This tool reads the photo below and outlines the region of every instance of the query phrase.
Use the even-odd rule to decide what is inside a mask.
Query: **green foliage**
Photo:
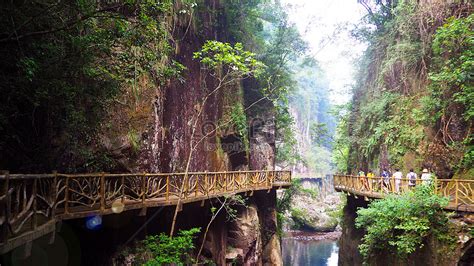
[[[295,149],[296,141],[292,128],[294,122],[288,110],[290,93],[295,89],[296,84],[292,78],[293,74],[289,61],[294,60],[306,50],[306,44],[301,38],[296,28],[288,22],[287,16],[280,2],[276,2],[261,0],[251,1],[225,1],[224,5],[227,18],[225,26],[229,33],[232,42],[242,42],[244,47],[257,53],[260,59],[266,66],[254,81],[258,84],[246,88],[245,101],[251,104],[259,100],[259,104],[254,106],[248,111],[248,115],[254,117],[265,114],[271,106],[275,108],[276,143],[276,162],[292,164],[300,159]]]
[[[224,209],[227,216],[228,221],[235,220],[239,217],[237,217],[238,212],[236,208],[234,207],[239,206],[247,207],[246,201],[246,198],[236,194],[237,195],[225,196],[224,197],[224,201],[219,201],[219,203]],[[212,206],[211,211],[213,215],[217,215],[216,211],[217,209],[213,207]],[[212,208],[214,208],[214,212],[213,210]]]
[[[302,229],[310,223],[308,213],[304,210],[303,210],[296,208],[292,208],[290,212],[291,213],[291,217],[294,223],[292,229]]]
[[[433,188],[426,185],[420,185],[413,191],[406,192],[399,196],[388,196],[384,199],[375,201],[369,204],[368,208],[357,210],[356,227],[365,229],[366,232],[359,247],[359,249],[366,262],[379,251],[386,250],[393,250],[396,255],[402,258],[406,258],[410,254],[425,245],[428,238],[432,237],[443,244],[449,244],[456,239],[450,236],[448,215],[444,212],[443,207],[448,204],[448,199],[440,197],[433,193]]]
[[[436,121],[448,111],[447,109],[451,104],[451,99],[464,106],[464,118],[467,122],[474,117],[474,18],[474,14],[464,18],[456,18],[452,17],[447,20],[446,24],[439,28],[436,32],[432,45],[434,66],[429,76],[431,81],[430,89],[431,91],[431,98],[425,106],[425,108],[429,113],[434,114],[432,121]]]
[[[474,113],[474,14],[464,18],[457,18],[453,17],[449,18],[443,26],[437,29],[432,45],[433,53],[433,66],[428,74],[431,81],[429,88],[429,94],[422,99],[423,108],[427,115],[424,120],[427,124],[434,124],[442,119],[447,119],[455,109],[457,109],[456,105],[462,105],[463,117],[468,127],[471,126]],[[474,160],[474,148],[471,134],[466,136],[463,141],[453,142],[451,146],[462,152],[464,156],[454,168],[461,169],[468,169],[472,167]]]
[[[0,12],[0,22],[3,26],[0,43],[1,69],[1,78],[5,81],[0,88],[0,95],[7,95],[9,100],[0,106],[0,146],[3,156],[1,161],[12,164],[19,160],[24,165],[48,165],[53,168],[59,156],[76,156],[84,146],[92,146],[98,129],[108,108],[115,104],[115,99],[125,88],[130,88],[134,98],[128,104],[134,104],[141,94],[138,79],[144,75],[150,76],[150,81],[161,84],[171,77],[179,74],[183,66],[167,59],[171,49],[166,18],[173,13],[173,1],[116,1],[105,3],[89,0],[67,2],[54,2],[48,1],[38,4],[33,1],[26,1],[19,3],[8,2]],[[84,162],[86,158],[71,158],[70,162]]]
[[[224,43],[217,41],[206,41],[200,51],[194,53],[194,58],[200,61],[203,69],[210,71],[210,75],[218,80],[218,86],[211,89],[211,93],[220,89],[226,85],[237,82],[245,78],[258,76],[263,70],[265,66],[259,61],[255,59],[255,54],[244,50],[242,43],[237,43],[233,46],[228,43]],[[237,103],[230,109],[230,119],[238,134],[242,139],[246,150],[249,150],[248,127],[246,114],[242,103]]]
[[[141,140],[140,136],[136,130],[132,129],[128,132],[127,136],[132,148],[132,149],[135,153],[139,151],[141,144],[140,142]]]
[[[290,182],[292,182],[291,186],[287,189],[285,189],[281,195],[277,199],[277,203],[276,207],[278,212],[282,213],[290,209],[291,205],[291,202],[293,198],[301,189],[302,188],[300,180],[296,179],[294,179]]]
[[[329,224],[336,224],[334,225],[340,224],[341,220],[342,221],[344,213],[343,211],[347,201],[347,198],[345,194],[343,193],[340,194],[341,203],[334,208],[326,209],[325,211],[331,219],[329,222]]]
[[[228,43],[224,43],[217,41],[210,40],[205,42],[200,51],[194,53],[194,58],[199,60],[204,66],[215,71],[221,71],[222,67],[228,69],[227,73],[233,76],[239,77],[258,76],[264,66],[261,62],[255,59],[255,54],[244,50],[242,43],[237,43],[233,46]]]
[[[337,122],[337,125],[335,133],[333,150],[333,154],[332,156],[336,166],[337,171],[341,172],[345,172],[348,170],[349,156],[349,148],[351,144],[349,136],[349,114],[350,104],[340,105],[333,108],[332,112]]]
[[[398,165],[402,164],[402,158],[408,151],[416,151],[419,143],[423,136],[423,131],[419,124],[415,122],[412,113],[417,110],[412,107],[414,104],[411,98],[394,93],[384,92],[379,97],[375,97],[360,108],[360,117],[354,124],[354,135],[358,137],[351,139],[353,146],[366,158],[370,161],[376,161],[382,145],[387,145],[392,164]]]
[[[313,143],[320,145],[322,145],[328,136],[328,129],[326,124],[322,123],[315,123],[313,122],[310,127],[310,131],[311,138]]]
[[[276,153],[275,160],[285,166],[293,165],[302,160],[301,156],[295,148],[298,144],[292,127],[293,125],[293,119],[290,114],[285,112],[285,114],[280,114],[278,124],[277,137],[279,141],[276,145]]]
[[[248,126],[247,117],[245,113],[244,109],[241,103],[237,103],[232,107],[231,111],[230,116],[233,123],[238,134],[239,134],[243,141],[246,150],[248,151],[249,147],[248,130]]]
[[[303,186],[300,190],[300,193],[309,195],[311,198],[316,199],[318,197],[318,193],[315,189],[309,188],[303,188]]]
[[[297,178],[292,180],[292,185],[288,188],[284,190],[282,194],[278,197],[277,198],[276,208],[277,212],[277,223],[278,227],[277,230],[279,235],[281,236],[283,235],[283,231],[282,227],[284,222],[285,222],[285,212],[291,209],[291,203],[294,197],[302,187],[300,182]]]
[[[163,233],[157,236],[148,236],[143,242],[145,247],[145,251],[151,253],[153,258],[145,262],[144,265],[165,265],[174,264],[183,265],[192,264],[194,261],[191,253],[195,247],[193,242],[195,235],[201,231],[200,228],[193,228],[189,230],[180,230],[177,235],[178,236],[171,237]]]

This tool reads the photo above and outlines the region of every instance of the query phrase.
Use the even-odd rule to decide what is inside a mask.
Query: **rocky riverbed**
[[[340,230],[338,230],[330,232],[311,232],[295,230],[289,230],[291,231],[286,231],[284,237],[282,238],[289,239],[293,239],[301,241],[313,241],[330,240],[337,241],[340,237],[342,233]]]
[[[340,193],[330,193],[326,195],[319,195],[318,191],[312,188],[301,187],[293,197],[291,203],[291,208],[285,214],[285,223],[284,227],[285,231],[298,230],[314,232],[330,232],[335,231],[339,224],[340,219],[345,198]]]

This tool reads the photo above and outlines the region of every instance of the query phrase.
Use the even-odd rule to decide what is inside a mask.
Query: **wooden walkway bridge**
[[[348,175],[334,175],[334,187],[336,191],[350,193],[357,196],[361,196],[366,198],[382,198],[388,194],[400,193],[409,190],[409,180],[405,178],[401,179],[398,191],[396,189],[395,183],[393,178],[390,178],[388,185],[384,185],[382,177],[364,177]],[[446,179],[435,179],[430,182],[435,182],[435,192],[439,195],[449,198],[449,203],[445,209],[463,212],[474,212],[474,180]],[[415,186],[422,185],[424,181],[421,179],[415,179]]]
[[[152,173],[118,174],[97,173],[91,174],[11,174],[7,173],[0,175],[0,255],[27,243],[44,235],[54,232],[56,223],[62,220],[80,218],[95,215],[106,215],[139,208],[144,213],[148,207],[166,206],[199,201],[203,201],[207,199],[257,190],[269,190],[275,188],[284,188],[291,185],[291,171],[236,171],[234,172],[205,172],[179,173]]]

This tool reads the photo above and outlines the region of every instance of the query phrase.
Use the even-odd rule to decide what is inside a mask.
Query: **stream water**
[[[338,252],[339,250],[337,241],[333,236],[326,239],[319,234],[317,235],[305,234],[303,235],[285,237],[282,240],[282,252],[284,265],[299,265],[324,266],[328,265],[333,266],[338,266]]]

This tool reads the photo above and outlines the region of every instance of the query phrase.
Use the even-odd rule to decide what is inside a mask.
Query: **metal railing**
[[[433,182],[436,194],[449,198],[448,209],[459,210],[474,212],[474,180],[454,179],[435,179],[429,180],[401,178],[398,183],[394,178],[372,177],[365,177],[349,175],[334,175],[334,186],[336,190],[348,192],[358,195],[376,198],[382,198],[385,194],[392,193],[401,193],[417,186]]]
[[[217,197],[234,193],[288,186],[291,184],[291,171],[236,171],[232,172],[196,172],[188,173],[185,179],[185,173],[151,173],[117,174],[100,173],[86,174],[63,174],[59,173],[45,174],[0,174],[0,254],[6,252],[19,244],[14,240],[37,231],[49,231],[52,223],[62,219],[70,219],[84,217],[97,214],[102,215],[110,214],[114,212],[113,204],[119,202],[123,210],[140,209],[157,206],[176,205],[179,201],[183,203],[204,200],[211,197]]]

